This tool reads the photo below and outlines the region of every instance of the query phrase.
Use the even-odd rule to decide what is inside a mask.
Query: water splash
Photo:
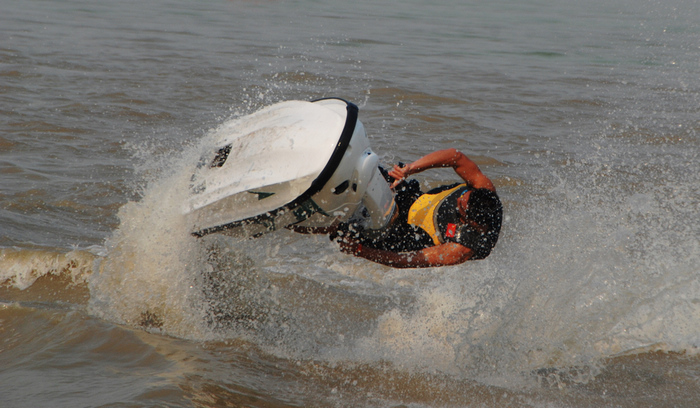
[[[188,192],[189,181],[186,169],[175,167],[192,163],[185,158],[192,156],[195,152],[188,150],[178,159],[171,159],[148,184],[140,201],[129,202],[119,210],[120,226],[107,241],[105,245],[106,255],[99,263],[90,281],[90,312],[99,317],[124,324],[162,330],[183,337],[192,337],[197,330],[201,314],[196,307],[198,294],[193,290],[200,252],[181,211],[182,203]]]

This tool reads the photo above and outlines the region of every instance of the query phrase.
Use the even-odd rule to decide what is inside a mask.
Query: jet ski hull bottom
[[[296,101],[282,102],[223,126],[215,147],[204,159],[193,176],[192,194],[184,212],[194,225],[193,235],[200,237],[212,233],[254,237],[267,232],[295,225],[307,227],[327,227],[337,222],[351,220],[371,229],[382,228],[388,223],[395,209],[392,192],[378,169],[378,156],[372,151],[363,125],[358,119],[358,110],[355,105],[339,99],[325,99],[314,102]]]

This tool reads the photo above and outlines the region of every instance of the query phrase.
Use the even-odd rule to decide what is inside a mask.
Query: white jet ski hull
[[[312,227],[328,226],[338,221],[348,221],[351,217],[372,230],[387,225],[395,209],[392,193],[378,169],[378,157],[371,149],[363,125],[358,119],[358,107],[341,99],[330,98],[316,101],[292,101],[282,102],[222,125],[215,135],[216,147],[206,154],[193,175],[192,193],[183,210],[193,226],[193,235],[202,236],[213,233],[253,236],[293,225]]]

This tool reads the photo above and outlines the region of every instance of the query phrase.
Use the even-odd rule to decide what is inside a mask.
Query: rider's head
[[[468,241],[471,243],[470,248],[475,251],[474,259],[479,259],[487,257],[497,241],[502,222],[502,216],[503,210],[501,202],[496,193],[488,189],[480,188],[471,191],[468,199],[467,210],[466,212],[468,223],[460,228],[459,234],[465,237],[469,237]]]

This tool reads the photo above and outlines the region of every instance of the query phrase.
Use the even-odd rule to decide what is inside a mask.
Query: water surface
[[[0,20],[0,397],[2,407],[147,406],[219,407],[228,406],[595,407],[698,406],[700,295],[699,223],[700,6],[691,0],[570,2],[554,0],[426,3],[217,1],[201,4],[186,0],[117,2],[4,0]],[[372,144],[385,164],[413,160],[433,150],[455,146],[473,158],[494,181],[506,207],[501,239],[489,259],[451,267],[422,270],[396,270],[344,255],[327,238],[303,236],[284,231],[244,243],[225,237],[192,238],[179,212],[191,173],[213,130],[225,122],[284,99],[311,99],[335,95],[356,103]],[[417,177],[427,186],[453,181],[451,170],[434,170]]]

